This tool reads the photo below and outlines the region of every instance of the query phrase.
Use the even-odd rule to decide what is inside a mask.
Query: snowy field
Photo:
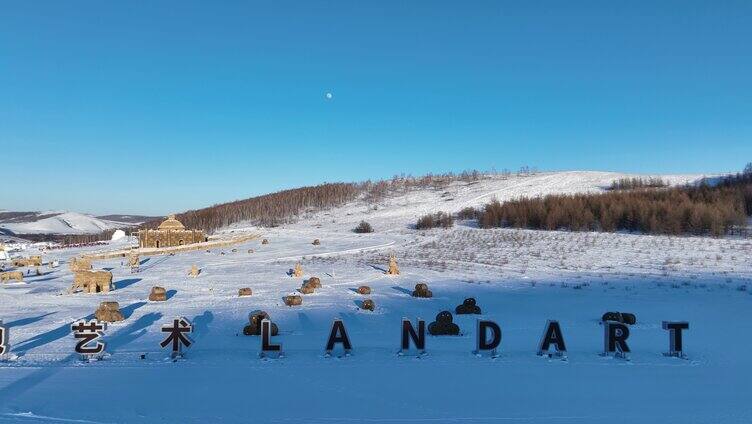
[[[100,248],[70,249],[43,253],[45,259],[61,259],[62,266],[0,289],[0,317],[10,328],[10,342],[17,359],[0,364],[0,422],[89,423],[150,422],[178,423],[293,422],[318,423],[382,422],[399,423],[592,423],[607,422],[752,423],[752,368],[745,356],[752,348],[752,325],[745,317],[752,305],[752,240],[480,229],[465,221],[448,230],[417,231],[410,227],[421,214],[481,205],[495,197],[502,200],[528,195],[600,191],[621,174],[572,172],[455,183],[439,190],[418,190],[393,196],[374,206],[360,201],[335,210],[307,213],[296,223],[267,230],[238,223],[226,232],[258,232],[271,243],[264,246],[257,240],[232,248],[144,258],[140,272],[134,274],[118,260],[98,261],[94,267],[111,269],[118,289],[108,294],[64,294],[74,279],[65,262],[73,256]],[[398,356],[401,318],[433,320],[437,312],[453,308],[472,295],[484,311],[480,317],[498,322],[504,334],[498,359],[473,356],[476,316],[454,316],[462,335],[428,337],[426,357]],[[70,323],[90,315],[102,300],[118,300],[127,320],[110,325],[106,333],[108,358],[84,364],[74,355]],[[638,316],[629,338],[630,360],[602,356],[603,330],[598,318],[607,310],[633,312]],[[260,337],[242,335],[249,311],[265,309],[281,330],[274,342],[283,343],[284,359],[259,360]],[[158,343],[164,338],[159,328],[179,315],[194,322],[193,344],[182,361],[170,362]],[[567,361],[536,356],[537,345],[547,319],[560,321],[568,349]],[[322,353],[334,317],[342,318],[355,348],[351,357],[326,357]],[[667,358],[668,333],[660,328],[662,320],[685,320],[691,323],[684,340],[688,359]],[[319,276],[324,286],[295,307],[284,306],[282,296],[293,293],[308,276]],[[169,289],[167,302],[148,302],[147,295],[155,284]],[[429,300],[409,296],[417,282],[426,282],[435,296]],[[402,275],[384,275],[389,254],[396,254]],[[359,236],[351,230],[362,218],[371,223],[376,232]],[[286,273],[299,261],[306,275],[295,279]],[[359,309],[363,298],[374,299],[375,312]],[[186,276],[193,263],[203,270],[196,280]],[[674,176],[672,183],[692,182],[700,176]],[[363,297],[353,289],[368,284],[374,293]],[[238,288],[252,287],[253,296],[238,298]]]

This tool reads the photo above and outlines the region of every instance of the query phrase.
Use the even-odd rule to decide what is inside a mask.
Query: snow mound
[[[111,241],[116,241],[126,237],[126,233],[122,230],[118,229],[113,234],[111,238]]]

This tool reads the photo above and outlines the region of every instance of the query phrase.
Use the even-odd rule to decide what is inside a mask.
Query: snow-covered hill
[[[63,235],[82,234],[95,234],[109,229],[129,227],[137,224],[126,222],[121,222],[102,219],[93,216],[75,212],[57,211],[50,212],[39,212],[31,213],[16,217],[6,219],[0,222],[0,229],[5,229],[11,231],[16,234],[59,234]]]
[[[705,175],[694,174],[674,175],[641,175],[594,171],[566,171],[562,172],[546,172],[529,175],[486,175],[477,181],[455,181],[443,188],[415,188],[392,194],[374,203],[362,198],[341,207],[304,214],[295,223],[284,227],[327,227],[349,231],[363,219],[371,224],[390,231],[405,229],[414,224],[419,216],[440,211],[452,213],[457,212],[466,207],[480,207],[494,199],[505,201],[526,197],[534,197],[555,194],[570,194],[603,192],[615,181],[622,178],[643,177],[641,178],[658,177],[672,186],[695,183],[703,179]],[[251,226],[249,222],[238,222],[225,230],[234,230]]]

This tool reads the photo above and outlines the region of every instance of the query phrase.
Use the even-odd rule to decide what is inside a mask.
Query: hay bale
[[[305,294],[310,294],[314,293],[315,289],[311,286],[307,284],[303,284],[298,290],[300,293]]]
[[[432,297],[432,293],[428,288],[427,284],[423,283],[420,283],[416,284],[415,289],[412,294],[413,297],[426,298],[430,298]]]
[[[371,288],[368,286],[360,286],[359,288],[358,286],[357,292],[362,295],[367,295],[371,294]]]
[[[250,296],[252,295],[252,289],[247,287],[245,287],[239,289],[238,294],[239,297]]]
[[[320,245],[320,240],[318,239],[313,239],[315,240],[311,243],[316,246]]]
[[[249,313],[249,324],[244,327],[243,332],[244,335],[261,335],[261,323],[263,319],[270,319],[269,315],[265,311],[257,310]],[[271,325],[271,335],[274,336],[278,335],[278,328],[276,324],[272,322]]]
[[[165,288],[157,286],[152,287],[152,288],[148,298],[149,301],[158,302],[165,301],[167,300],[167,296]]]
[[[107,322],[114,322],[123,321],[125,318],[120,310],[118,302],[110,301],[106,302],[101,302],[100,305],[94,314],[95,318],[100,321]]]
[[[251,254],[254,253],[254,249],[248,249],[247,253]]]
[[[11,280],[15,280],[18,282],[23,282],[23,272],[21,271],[10,271],[6,272],[0,273],[0,282],[6,282]]]
[[[396,258],[394,255],[390,255],[388,268],[387,273],[389,275],[399,275],[400,273],[397,263]]]
[[[270,243],[269,242],[268,239],[263,239],[261,243],[262,245],[266,245]]]
[[[288,306],[297,306],[302,305],[302,297],[298,295],[289,295],[283,297],[283,302]]]
[[[89,293],[108,292],[113,288],[112,279],[112,272],[101,270],[94,271],[88,270],[83,270],[74,273],[74,282],[70,290],[71,292],[75,292],[79,289]]]
[[[315,277],[310,277],[306,282],[305,284],[310,286],[314,288],[320,288],[322,287],[321,280],[317,277],[313,276]]]
[[[481,308],[476,305],[476,300],[473,298],[466,298],[461,305],[458,305],[455,310],[455,314],[481,314]]]
[[[367,299],[363,301],[361,307],[365,310],[374,311],[375,307],[373,300],[369,299]]]
[[[429,324],[428,328],[429,334],[437,336],[440,335],[458,335],[460,331],[459,327],[453,323],[453,318],[451,312],[447,311],[443,311],[436,315],[436,320]]]

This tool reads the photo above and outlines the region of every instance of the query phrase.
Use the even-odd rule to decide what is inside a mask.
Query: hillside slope
[[[5,220],[0,221],[0,229],[8,230],[16,234],[58,234],[62,235],[95,234],[104,231],[117,228],[123,228],[136,225],[133,223],[115,221],[97,218],[96,217],[75,212],[35,212],[17,216],[9,217],[9,212]]]

